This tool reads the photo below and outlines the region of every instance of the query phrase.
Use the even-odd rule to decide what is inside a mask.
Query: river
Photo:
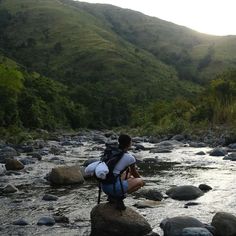
[[[0,235],[20,235],[24,236],[33,235],[48,235],[53,236],[64,235],[69,235],[88,236],[90,232],[90,211],[96,205],[98,190],[94,181],[88,180],[82,185],[56,188],[51,187],[44,177],[50,172],[53,167],[63,165],[83,164],[88,158],[99,156],[104,145],[93,141],[84,141],[81,146],[63,146],[64,152],[59,155],[48,154],[44,156],[41,161],[37,161],[33,164],[26,165],[24,171],[21,171],[19,175],[6,175],[0,176],[0,186],[2,187],[9,183],[17,187],[19,191],[13,194],[0,195]],[[146,183],[146,187],[155,188],[164,194],[170,187],[180,185],[192,185],[197,186],[204,183],[212,187],[212,190],[206,193],[201,197],[190,202],[196,202],[200,204],[185,208],[184,206],[188,201],[179,201],[167,198],[153,208],[137,209],[132,205],[142,200],[130,195],[124,200],[126,205],[133,208],[146,218],[155,232],[163,235],[159,225],[164,218],[184,215],[191,216],[196,218],[204,223],[211,223],[211,220],[215,213],[221,211],[232,213],[236,211],[236,167],[235,162],[225,160],[221,157],[214,157],[207,154],[212,148],[207,147],[197,148],[190,147],[186,145],[175,146],[171,153],[150,153],[148,149],[134,153],[139,160],[148,157],[157,159],[157,163],[141,162],[138,165],[141,173]],[[71,223],[67,224],[56,224],[50,227],[46,226],[37,226],[38,219],[43,216],[51,216],[54,214],[62,214],[68,217]],[[46,193],[50,193],[59,197],[58,201],[50,202],[41,199]],[[23,218],[30,224],[26,226],[21,226],[13,225],[11,222]],[[155,144],[144,142],[140,145],[151,149]],[[206,155],[195,155],[200,151],[206,152]],[[22,153],[19,159],[23,158],[27,155]],[[107,200],[103,194],[102,201]]]

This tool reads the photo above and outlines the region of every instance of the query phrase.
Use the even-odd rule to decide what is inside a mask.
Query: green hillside
[[[45,77],[35,72],[28,72],[26,68],[0,53],[0,134],[3,135],[4,129],[11,128],[21,127],[33,129],[40,128],[51,130],[57,128],[68,128],[72,127],[76,128],[86,126],[87,124],[85,118],[86,114],[86,110],[82,105],[73,103],[69,98],[68,88],[62,84]]]
[[[224,70],[231,69],[236,66],[236,36],[217,37],[199,33],[182,26],[175,25],[175,24],[152,17],[147,16],[137,12],[108,5],[96,4],[98,5],[83,3],[78,4],[77,2],[69,1],[73,5],[77,5],[80,9],[84,9],[105,22],[115,32],[128,41],[137,46],[152,53],[155,57],[164,62],[175,67],[179,73],[179,77],[182,79],[191,80],[202,83],[212,79],[216,75]]]
[[[54,129],[60,127],[78,127],[85,126],[95,128],[121,126],[125,125],[138,126],[145,124],[163,124],[167,127],[175,119],[175,115],[165,118],[165,122],[160,119],[176,106],[175,102],[187,112],[186,118],[189,123],[191,114],[187,110],[195,109],[196,105],[193,101],[201,92],[206,83],[220,73],[236,67],[236,36],[217,37],[201,34],[189,29],[156,18],[150,17],[134,11],[123,9],[109,5],[91,4],[68,0],[0,0],[0,48],[5,59],[0,63],[1,69],[5,74],[9,67],[9,61],[18,66],[10,70],[20,71],[22,78],[21,85],[15,95],[15,119],[9,123],[3,122],[2,126],[7,126],[14,124],[33,129],[38,127],[49,129]],[[32,95],[36,104],[29,104],[28,115],[32,113],[41,120],[28,123],[19,115],[28,113],[20,111],[24,108],[21,102],[22,91],[26,91],[24,96]],[[158,116],[155,112],[159,109],[164,112]],[[45,120],[51,121],[47,127]],[[154,119],[149,115],[155,113]],[[45,96],[41,96],[44,92],[47,91]]]

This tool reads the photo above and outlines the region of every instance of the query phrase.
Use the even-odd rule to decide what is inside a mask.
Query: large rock
[[[221,148],[220,149],[219,147],[214,149],[210,152],[210,156],[223,156],[227,155],[227,151],[225,149]]]
[[[105,204],[100,204],[94,207],[91,212],[91,236],[129,236],[142,236],[146,235],[151,232],[151,228],[149,224],[145,219],[145,218],[132,209],[128,207],[124,211],[120,211],[115,209],[114,205],[107,203]]]
[[[213,236],[211,232],[209,232],[206,228],[194,227],[190,227],[183,229],[181,236]]]
[[[147,189],[142,189],[138,191],[133,193],[136,197],[140,197],[145,198],[149,200],[160,201],[163,199],[163,196],[161,192],[155,189],[151,189],[145,188]]]
[[[216,228],[215,233],[216,236],[235,236],[236,234],[236,217],[233,215],[229,213],[223,212],[219,212],[217,213],[216,213],[212,220],[212,221],[211,225],[215,227]]]
[[[173,199],[180,200],[192,200],[197,198],[203,195],[204,193],[198,188],[194,186],[190,185],[183,185],[185,186],[181,186],[173,187],[166,192],[167,195]]]
[[[61,167],[53,168],[50,174],[49,175],[48,179],[52,184],[57,185],[63,185],[78,184],[82,184],[84,181],[84,179],[79,166],[63,166]]]
[[[160,226],[164,232],[164,236],[182,236],[182,233],[183,229],[190,227],[194,227],[205,228],[205,226],[203,223],[196,219],[192,217],[186,216],[177,216],[179,217],[168,218],[164,219],[161,223]]]
[[[18,155],[16,150],[14,148],[7,146],[1,149],[0,150],[0,163],[4,163],[5,164],[7,159],[12,159],[16,156]]]
[[[20,161],[13,159],[7,159],[6,161],[5,168],[6,166],[6,170],[19,170],[24,169],[24,164]]]

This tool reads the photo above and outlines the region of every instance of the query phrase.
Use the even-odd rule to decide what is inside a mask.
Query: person
[[[100,184],[103,191],[107,196],[108,194],[108,201],[111,203],[117,203],[117,208],[123,210],[126,208],[123,201],[124,198],[127,193],[129,194],[136,191],[143,186],[144,186],[144,182],[141,177],[136,167],[136,161],[135,157],[128,152],[132,144],[132,141],[130,136],[126,134],[121,134],[118,139],[119,145],[119,149],[123,151],[124,153],[121,158],[117,163],[114,168],[113,173],[117,177],[115,181],[115,183],[110,184],[104,183]]]

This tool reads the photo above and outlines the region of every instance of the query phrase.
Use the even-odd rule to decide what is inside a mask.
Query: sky
[[[172,22],[179,25],[182,25],[202,33],[222,36],[223,35],[236,35],[236,0],[84,0],[82,1],[93,3],[105,3],[113,5],[138,11],[150,16],[154,16],[164,20]]]

